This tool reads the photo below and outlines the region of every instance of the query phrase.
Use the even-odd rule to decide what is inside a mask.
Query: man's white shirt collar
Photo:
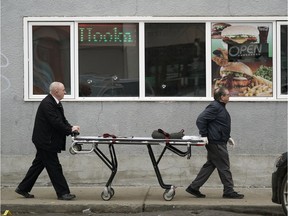
[[[58,105],[60,101],[55,97],[52,95],[55,100]]]

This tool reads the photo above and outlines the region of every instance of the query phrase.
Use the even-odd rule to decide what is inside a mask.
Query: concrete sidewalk
[[[282,210],[280,205],[272,203],[271,198],[271,189],[241,188],[237,191],[244,194],[245,198],[241,200],[233,199],[222,199],[222,189],[204,188],[200,191],[207,196],[203,199],[196,198],[186,192],[184,187],[180,187],[176,189],[176,194],[173,200],[169,201],[164,201],[163,196],[164,190],[159,187],[151,187],[147,186],[135,187],[113,187],[115,194],[109,201],[102,200],[101,195],[103,188],[99,186],[95,187],[71,187],[71,193],[77,194],[76,200],[68,201],[57,200],[53,187],[34,187],[31,193],[35,195],[35,199],[26,199],[14,192],[15,188],[9,187],[1,187],[1,211],[8,210],[15,212],[20,212],[49,213],[47,212],[56,213],[61,212],[80,213],[84,210],[90,208],[92,212],[117,212],[121,213],[138,212],[149,212],[175,209],[184,210],[198,210],[202,209],[225,210],[244,213],[254,213],[266,215],[281,214]]]

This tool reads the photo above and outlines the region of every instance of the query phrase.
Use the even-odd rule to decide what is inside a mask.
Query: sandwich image
[[[245,64],[241,62],[232,62],[224,66],[223,65],[220,69],[220,75],[221,77],[218,83],[219,85],[224,86],[229,89],[235,89],[250,86],[253,79],[253,74],[250,68]]]
[[[222,38],[221,33],[224,29],[232,25],[228,24],[229,23],[214,23],[212,26],[211,35],[213,39],[220,39]]]
[[[215,79],[215,88],[219,87],[224,86],[229,89],[232,96],[255,96],[272,97],[272,82],[260,76],[254,74],[249,67],[245,64],[241,62],[232,62],[220,68],[220,74],[221,78]]]
[[[257,42],[257,37],[259,36],[259,32],[257,28],[252,26],[240,25],[236,26],[230,26],[222,30],[221,35],[223,42],[233,45],[242,44],[253,43]]]

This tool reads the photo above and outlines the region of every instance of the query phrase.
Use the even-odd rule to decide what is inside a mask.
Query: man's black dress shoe
[[[27,192],[21,190],[17,187],[15,191],[17,193],[25,197],[26,198],[34,198],[34,195],[30,194]]]
[[[233,192],[229,194],[223,194],[223,198],[232,199],[243,199],[244,197],[244,195],[242,194],[240,194],[234,191],[235,192]]]
[[[193,188],[190,187],[192,186],[188,186],[186,189],[186,193],[187,192],[193,195],[198,198],[204,198],[207,196],[203,194],[198,190],[194,190]]]
[[[71,194],[65,194],[63,195],[58,197],[59,200],[71,200],[77,197],[75,196],[77,195]]]

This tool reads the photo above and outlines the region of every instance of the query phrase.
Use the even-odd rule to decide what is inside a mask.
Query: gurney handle
[[[80,134],[79,131],[75,131],[77,130],[73,131],[72,130],[71,136],[74,137],[78,136]]]

